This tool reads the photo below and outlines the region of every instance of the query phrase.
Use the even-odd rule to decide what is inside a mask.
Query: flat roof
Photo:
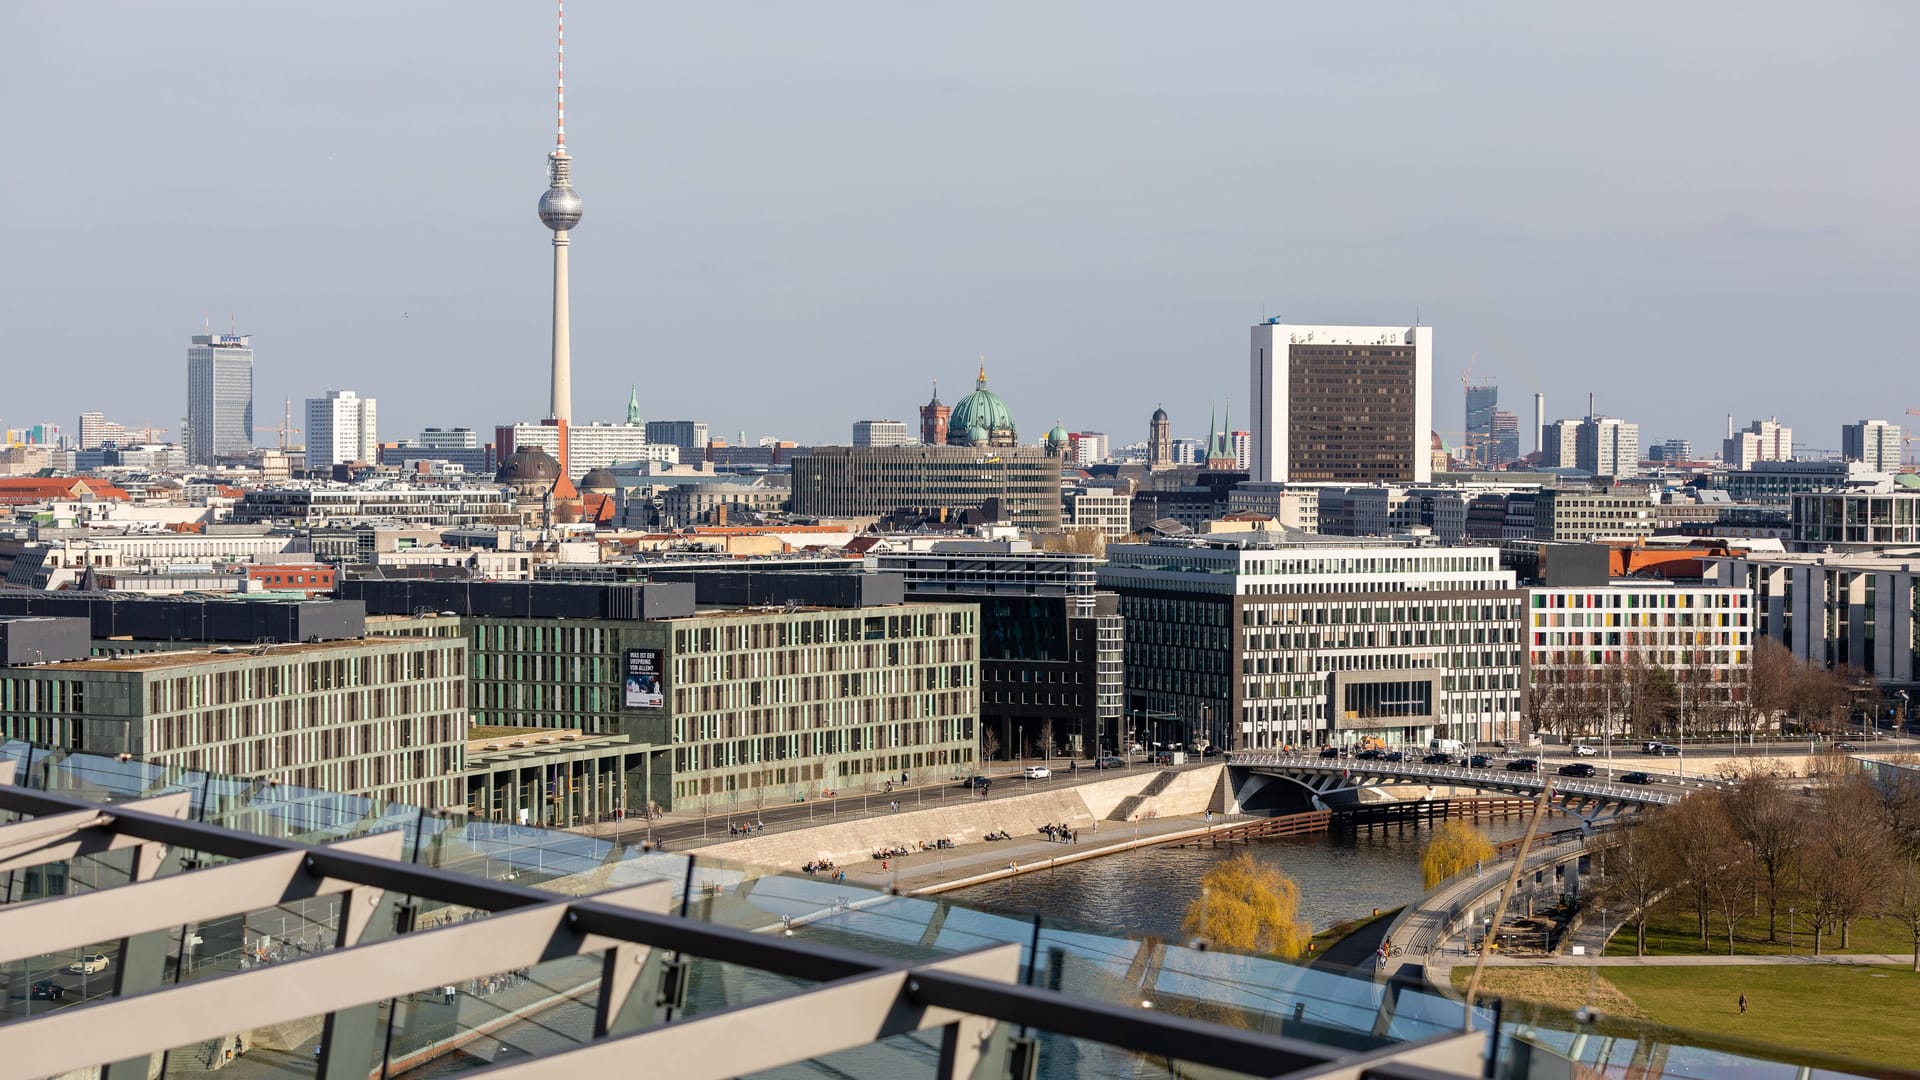
[[[116,657],[98,657],[37,666],[26,670],[46,670],[128,671],[133,672],[171,669],[269,656],[301,655],[334,652],[349,649],[369,651],[399,645],[456,640],[444,638],[394,636],[297,643],[223,646],[141,653]]]

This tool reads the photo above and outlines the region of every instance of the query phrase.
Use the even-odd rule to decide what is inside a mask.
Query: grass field
[[[1710,922],[1710,946],[1702,950],[1697,932],[1697,918],[1691,907],[1670,900],[1656,908],[1648,924],[1647,955],[1728,955],[1724,924],[1717,919]],[[1790,919],[1786,903],[1780,906],[1778,942],[1766,941],[1766,915],[1744,917],[1736,926],[1734,955],[1767,955],[1806,954],[1812,951],[1812,938],[1804,919]],[[1905,926],[1891,919],[1859,919],[1852,925],[1847,949],[1841,950],[1837,928],[1822,939],[1821,952],[1912,954],[1913,942]],[[1631,956],[1635,954],[1633,927],[1629,924],[1614,935],[1606,950],[1606,956]]]

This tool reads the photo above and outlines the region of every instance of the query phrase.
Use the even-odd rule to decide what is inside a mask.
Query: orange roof
[[[126,491],[100,479],[83,477],[46,478],[36,477],[0,477],[0,503],[16,504],[20,503],[81,497],[89,495],[95,498],[127,501],[130,497]]]
[[[616,507],[614,497],[604,493],[588,493],[583,498],[581,520],[599,523],[610,522],[613,518]]]

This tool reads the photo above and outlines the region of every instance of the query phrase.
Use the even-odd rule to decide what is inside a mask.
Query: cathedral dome
[[[559,462],[541,448],[534,446],[520,446],[502,465],[495,477],[495,482],[502,484],[522,484],[543,481],[549,485],[560,476]]]
[[[987,382],[983,363],[976,381],[976,390],[962,398],[953,408],[948,420],[948,432],[968,432],[971,441],[977,444],[991,441],[996,445],[1011,445],[1016,441],[1015,426],[1009,409],[1001,398],[987,389]],[[983,429],[986,434],[984,438],[972,436],[975,429]]]
[[[1071,435],[1060,421],[1056,421],[1056,425],[1048,432],[1047,439],[1049,447],[1063,450],[1071,445]]]
[[[610,494],[618,488],[618,480],[612,472],[604,468],[595,468],[584,475],[578,486],[581,491]]]

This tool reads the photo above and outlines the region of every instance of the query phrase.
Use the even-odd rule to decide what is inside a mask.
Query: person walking
[[[1748,998],[1743,992],[1738,999],[1738,1005],[1739,1013],[1743,1015],[1747,1012],[1748,1004]]]

